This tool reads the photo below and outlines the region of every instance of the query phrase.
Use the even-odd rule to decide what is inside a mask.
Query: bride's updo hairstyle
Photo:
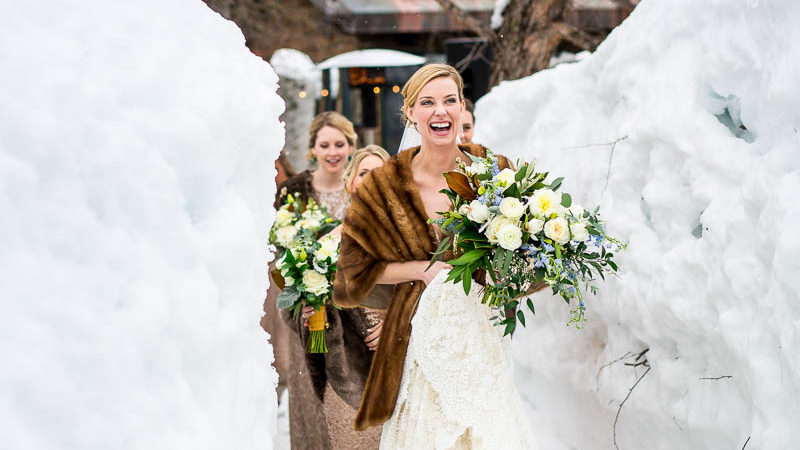
[[[409,79],[404,86],[401,92],[404,99],[404,103],[402,109],[403,123],[406,124],[411,121],[407,114],[408,109],[414,105],[420,92],[427,83],[436,78],[443,77],[450,77],[456,84],[458,91],[459,101],[463,102],[464,98],[463,93],[463,80],[461,76],[455,68],[446,64],[427,64],[416,71]]]

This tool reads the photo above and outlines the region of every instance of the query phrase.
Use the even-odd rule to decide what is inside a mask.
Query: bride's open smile
[[[439,77],[430,81],[422,88],[416,101],[410,109],[410,116],[417,125],[418,129],[424,140],[428,140],[437,145],[452,145],[455,141],[457,129],[460,123],[460,116],[463,108],[459,98],[459,92],[458,87],[451,77]]]

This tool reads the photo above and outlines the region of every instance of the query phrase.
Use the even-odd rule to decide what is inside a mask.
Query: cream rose
[[[504,216],[514,220],[518,219],[524,214],[525,208],[521,201],[516,198],[512,197],[507,197],[502,200],[499,206],[499,210]]]
[[[515,183],[515,178],[516,172],[509,168],[505,168],[497,174],[494,178],[498,185],[505,188],[511,186],[511,184]]]
[[[329,289],[329,282],[325,276],[314,270],[308,270],[304,272],[302,279],[306,290],[311,293],[318,296],[326,293]]]
[[[557,213],[561,207],[560,202],[560,196],[550,189],[540,189],[535,191],[530,200],[529,207],[531,214],[537,217],[548,217],[555,212]]]
[[[290,224],[294,216],[294,214],[286,209],[280,208],[276,213],[275,220],[275,224],[279,227],[284,227]]]
[[[526,231],[532,235],[534,235],[542,230],[544,226],[544,221],[536,218],[531,218],[533,219],[529,219],[526,225]]]
[[[478,175],[483,174],[487,172],[489,168],[484,162],[474,162],[470,165],[465,168],[466,173],[470,175]]]
[[[510,224],[513,226],[516,226],[516,222],[504,216],[500,215],[493,218],[487,227],[485,233],[490,243],[494,244],[498,244],[498,233],[500,229],[503,225]]]
[[[577,204],[573,204],[568,209],[570,213],[571,214],[577,219],[583,218],[582,217],[585,211],[583,207],[582,206]]]
[[[512,251],[518,249],[522,244],[522,232],[519,227],[512,223],[501,224],[495,234],[496,242],[503,248]]]
[[[296,234],[298,230],[296,226],[288,226],[276,230],[276,240],[279,245],[285,248],[289,248],[293,247],[297,244],[294,240]]]
[[[570,231],[568,221],[562,217],[558,217],[545,222],[544,229],[545,235],[556,242],[562,244],[567,243],[570,239]]]
[[[589,240],[589,234],[584,223],[579,222],[570,225],[570,231],[572,235],[572,240],[581,242]]]
[[[284,276],[285,286],[290,287],[288,286],[293,286],[295,282],[294,278],[293,278],[289,276]]]
[[[473,200],[470,204],[470,212],[466,215],[471,221],[479,223],[483,223],[487,221],[489,217],[489,211],[488,207],[477,200]]]
[[[321,246],[314,254],[316,260],[323,260],[330,257],[332,263],[336,263],[338,259],[338,254],[340,239],[336,236],[328,234],[320,238],[319,242]]]
[[[298,222],[297,226],[301,229],[307,229],[314,230],[318,229],[321,225],[320,221],[314,218],[306,218]]]

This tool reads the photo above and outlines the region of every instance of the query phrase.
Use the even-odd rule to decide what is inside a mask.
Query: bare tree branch
[[[613,425],[613,442],[616,449],[619,450],[616,437],[616,430],[617,424],[622,408],[626,402],[630,397],[633,391],[641,381],[647,374],[652,368],[648,366],[646,371],[640,376],[634,384],[629,390],[626,396],[620,404],[617,412],[615,418]]]

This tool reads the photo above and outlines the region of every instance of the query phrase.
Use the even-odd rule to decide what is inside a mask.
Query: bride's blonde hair
[[[427,64],[416,71],[409,79],[404,86],[401,92],[404,99],[402,110],[403,123],[405,124],[411,120],[407,115],[408,109],[414,105],[421,90],[427,83],[436,78],[443,77],[450,77],[456,83],[458,90],[459,101],[464,101],[463,90],[463,80],[461,76],[455,68],[446,64]]]

